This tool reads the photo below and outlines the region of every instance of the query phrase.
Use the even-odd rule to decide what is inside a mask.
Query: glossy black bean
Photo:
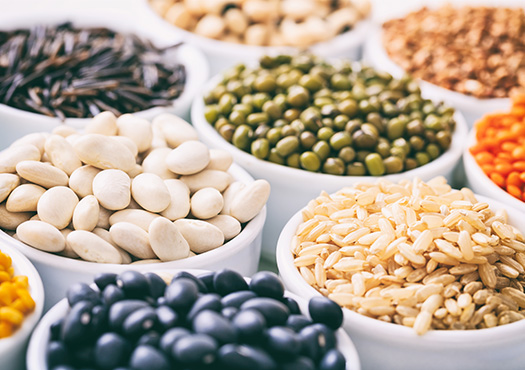
[[[282,301],[289,309],[291,314],[297,314],[297,315],[301,314],[301,311],[299,306],[295,299],[288,297],[284,297]]]
[[[241,341],[251,343],[258,342],[262,342],[264,332],[267,327],[265,318],[261,313],[255,310],[246,310],[240,312],[232,318],[232,323],[236,330]]]
[[[245,302],[251,299],[256,297],[256,294],[254,292],[246,290],[247,291],[240,291],[231,293],[223,297],[221,301],[223,306],[226,307],[233,307],[240,308],[241,305]]]
[[[310,315],[315,322],[322,323],[334,330],[338,329],[342,325],[343,319],[343,313],[341,307],[335,302],[326,297],[319,296],[317,297],[311,298],[308,304],[308,308]]]
[[[160,337],[159,347],[166,353],[172,354],[173,346],[175,342],[182,338],[186,336],[191,335],[191,332],[187,329],[179,327],[175,327],[168,330]]]
[[[221,297],[217,294],[212,293],[206,294],[201,296],[196,300],[187,316],[188,320],[192,321],[198,313],[204,310],[209,310],[217,312],[220,312],[222,308]]]
[[[163,296],[158,298],[157,298],[156,302],[157,306],[167,305],[167,301],[165,297]]]
[[[213,282],[215,274],[215,272],[211,271],[202,274],[198,276],[198,279],[204,284],[206,288],[209,293],[215,292]]]
[[[300,356],[293,360],[293,361],[282,364],[282,370],[316,370],[316,368],[315,364],[311,358],[303,356]]]
[[[130,363],[131,367],[135,370],[170,370],[169,360],[161,351],[151,346],[147,345],[141,345],[136,347],[131,356]]]
[[[122,331],[124,335],[129,336],[136,336],[141,335],[153,328],[157,321],[157,317],[155,309],[149,306],[138,309],[127,316],[123,323],[122,327]]]
[[[98,303],[99,299],[99,293],[92,289],[88,284],[82,283],[76,283],[71,285],[67,292],[66,296],[69,304],[72,308],[76,303],[83,301],[89,301],[94,305]]]
[[[333,348],[335,339],[332,338],[328,332],[328,335],[324,329],[325,328],[329,330],[325,325],[324,328],[319,326],[323,324],[313,324],[302,329],[299,333],[299,338],[302,344],[302,348],[301,353],[305,356],[312,358],[316,362],[321,359],[324,354],[330,349]]]
[[[314,323],[314,324],[310,326],[321,332],[324,336],[326,344],[325,346],[326,350],[327,351],[331,349],[336,348],[337,344],[337,341],[335,333],[333,330],[324,324],[320,323]]]
[[[214,362],[217,355],[218,345],[215,339],[205,334],[194,334],[185,336],[176,341],[173,347],[173,354],[175,359],[184,364],[190,364],[194,365],[203,364],[210,364]]]
[[[155,347],[159,347],[161,335],[156,331],[149,331],[142,335],[137,341],[137,345],[149,345]]]
[[[50,341],[55,341],[60,339],[61,328],[64,320],[64,318],[60,318],[62,319],[57,320],[50,325]]]
[[[320,370],[345,370],[346,366],[346,361],[344,356],[339,350],[335,349],[331,349],[324,355],[320,362],[319,367]]]
[[[227,319],[231,321],[235,315],[239,312],[239,309],[235,307],[226,307],[221,310],[221,315],[225,317]]]
[[[266,341],[265,346],[267,349],[275,358],[280,359],[292,360],[299,355],[302,348],[301,341],[296,333],[290,328],[276,326],[271,328],[266,331]]]
[[[177,324],[179,317],[177,313],[171,308],[168,306],[164,305],[156,308],[157,319],[158,323],[162,328],[166,330],[167,329],[173,327]]]
[[[80,369],[96,368],[95,364],[94,347],[92,343],[88,344],[83,344],[82,346],[73,348],[74,349],[70,350],[71,358],[73,359],[72,364],[75,368]]]
[[[269,271],[262,271],[255,274],[252,278],[249,285],[250,290],[254,292],[261,297],[268,297],[276,299],[282,299],[284,292],[284,287],[281,281],[278,276],[274,273]]]
[[[127,300],[122,300],[115,303],[110,307],[109,314],[109,326],[114,330],[120,330],[122,327],[122,325],[128,316],[135,311],[148,306],[147,302],[141,300],[129,299],[125,299]]]
[[[249,288],[248,284],[240,274],[232,270],[227,269],[223,269],[215,273],[213,281],[214,287],[215,292],[223,296],[236,291],[248,290]]]
[[[71,366],[65,365],[58,365],[60,366],[52,367],[51,370],[75,370],[75,368]],[[114,369],[117,370],[119,369]]]
[[[219,361],[224,368],[235,370],[277,370],[278,366],[274,359],[264,351],[257,348],[246,345],[227,344],[221,347],[218,354]]]
[[[179,312],[185,312],[189,310],[197,299],[199,293],[197,284],[193,280],[186,278],[179,278],[171,283],[167,288],[165,294],[166,301],[167,305]]]
[[[237,340],[237,333],[232,323],[217,312],[205,310],[197,314],[193,321],[192,325],[193,329],[196,333],[209,335],[222,344],[233,342]]]
[[[100,273],[94,276],[94,283],[96,284],[100,291],[103,291],[108,285],[112,284],[116,284],[116,282],[117,274],[113,273]]]
[[[115,285],[112,284],[105,287],[102,293],[102,299],[105,304],[109,306],[113,305],[113,304],[126,298],[124,293],[123,290]]]
[[[289,310],[287,306],[281,302],[270,298],[262,297],[258,297],[247,301],[241,305],[241,310],[254,309],[260,312],[264,317],[266,321],[268,327],[276,326],[281,326],[285,324],[287,319],[289,315]]]
[[[48,343],[46,350],[46,356],[48,367],[53,368],[51,367],[62,365],[68,365],[70,362],[69,353],[66,347],[63,342],[59,341],[52,341]]]
[[[124,292],[127,298],[143,298],[149,295],[149,291],[150,289],[149,285],[148,280],[145,275],[137,271],[129,270],[131,271],[126,271],[118,275],[116,281],[117,286],[121,288]]]
[[[99,337],[95,344],[94,351],[95,362],[98,367],[102,369],[106,369],[110,370],[127,363],[131,348],[130,343],[123,337],[116,333],[108,332]]]
[[[61,328],[61,339],[67,344],[76,344],[86,340],[90,333],[89,329],[90,327],[92,315],[91,316],[92,303],[88,301],[81,301],[72,307],[65,318]]]
[[[192,274],[185,271],[179,271],[174,274],[171,282],[180,278],[187,278],[194,281],[197,285],[199,292],[203,294],[209,293],[207,286],[206,286],[202,280]]]
[[[289,316],[285,325],[296,332],[300,331],[305,327],[310,325],[314,323],[307,316],[301,315],[293,314]]]
[[[163,279],[158,275],[158,274],[149,272],[144,274],[149,286],[149,296],[155,299],[156,299],[164,295],[167,285]]]
[[[91,332],[97,336],[104,332],[108,331],[108,315],[109,307],[106,305],[98,305],[93,307],[91,311],[92,318],[91,321]]]

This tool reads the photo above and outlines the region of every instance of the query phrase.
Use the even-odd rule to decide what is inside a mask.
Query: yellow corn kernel
[[[13,302],[9,307],[21,312],[26,313],[30,310],[29,309],[24,303],[22,299],[18,298],[13,301]]]
[[[24,316],[21,312],[10,307],[1,307],[0,310],[0,320],[3,320],[13,324],[17,326],[21,324],[24,318]]]
[[[8,268],[7,271],[9,273],[11,277],[14,276],[14,269],[12,266]]]
[[[18,289],[19,288],[24,289],[28,289],[29,285],[28,281],[28,277],[24,275],[18,275],[14,277],[13,277],[12,281]]]
[[[12,292],[10,288],[11,283],[9,282],[4,282],[0,284],[0,306],[5,305],[9,305],[13,300],[13,296]]]
[[[6,269],[10,267],[11,267],[12,263],[11,257],[8,255],[0,251],[0,264],[6,268]]]
[[[16,292],[18,296],[22,301],[25,307],[26,307],[30,310],[34,309],[36,304],[30,294],[27,290],[19,289]]]
[[[1,282],[10,281],[11,279],[11,277],[9,273],[5,271],[0,271],[0,284]]]
[[[7,337],[11,335],[13,330],[12,331],[12,326],[9,322],[1,321],[0,322],[0,338],[2,338]]]

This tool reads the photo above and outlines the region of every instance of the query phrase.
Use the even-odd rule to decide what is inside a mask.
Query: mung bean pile
[[[0,31],[0,103],[23,110],[63,119],[67,117],[82,118],[92,117],[103,111],[110,111],[117,115],[145,110],[157,106],[169,106],[182,93],[186,79],[185,67],[171,58],[166,57],[166,52],[174,48],[159,49],[147,41],[130,34],[122,34],[103,28],[75,28],[69,22],[55,27],[37,26],[33,28],[10,31]]]
[[[280,55],[274,57],[264,56],[254,68],[241,64],[224,73],[222,81],[205,95],[205,118],[227,141],[258,158],[282,165],[335,175],[361,176],[366,175],[377,176],[402,172],[424,165],[437,158],[450,147],[455,126],[453,109],[442,104],[436,104],[421,97],[419,85],[408,77],[394,79],[391,75],[354,63],[344,62],[333,64],[313,56],[305,55],[292,56]]]
[[[413,327],[419,335],[430,329],[450,329],[457,330],[489,328],[525,319],[525,236],[508,222],[505,210],[492,211],[487,203],[479,202],[470,189],[453,190],[441,176],[428,182],[403,180],[397,184],[382,180],[374,184],[364,183],[343,189],[333,195],[323,193],[303,210],[303,221],[297,229],[291,246],[295,265],[307,282],[322,293],[343,306],[364,315],[387,322]]]

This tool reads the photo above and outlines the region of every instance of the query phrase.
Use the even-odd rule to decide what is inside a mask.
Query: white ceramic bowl
[[[34,311],[24,318],[22,325],[9,337],[0,339],[0,359],[1,363],[0,368],[12,370],[21,370],[25,368],[25,360],[24,356],[29,338],[32,332],[42,315],[44,303],[44,291],[42,281],[37,271],[30,261],[14,247],[6,243],[0,242],[0,251],[10,256],[12,260],[12,265],[15,271],[15,275],[27,275],[29,284],[29,291],[36,305]]]
[[[17,249],[30,259],[40,274],[46,288],[45,310],[47,310],[64,297],[68,287],[75,282],[91,282],[97,273],[106,272],[113,272],[117,273],[131,269],[141,271],[146,271],[164,269],[195,269],[218,270],[224,268],[229,268],[237,271],[243,275],[249,276],[256,272],[259,262],[262,238],[262,231],[266,217],[266,206],[256,217],[246,224],[240,234],[220,247],[202,254],[175,261],[150,264],[129,265],[121,264],[102,264],[68,258],[42,251],[27,245],[13,238],[4,232],[0,230],[0,242],[11,246]],[[229,171],[235,180],[249,183],[254,180],[249,174],[237,165],[233,164]]]
[[[468,135],[467,143],[463,155],[463,163],[466,175],[467,184],[475,193],[494,198],[507,205],[517,209],[525,213],[525,202],[522,201],[512,196],[493,182],[483,171],[470,152],[469,148],[476,143],[476,131],[474,127]]]
[[[67,299],[63,299],[49,310],[42,319],[32,335],[27,352],[27,370],[48,370],[46,359],[46,349],[50,336],[50,327],[52,324],[65,316],[69,308]],[[342,352],[346,359],[346,370],[360,370],[361,366],[357,352],[352,341],[346,333],[340,328],[336,333],[338,344],[338,349]],[[308,315],[308,303],[305,299],[287,291],[285,296],[295,299],[298,303],[302,312]],[[183,269],[197,276],[205,272],[204,270]],[[161,273],[174,273],[178,270],[162,270]],[[245,279],[249,282],[249,277]]]
[[[349,309],[344,309],[344,328],[354,341],[364,369],[387,369],[391,370],[424,369],[432,370],[459,369],[465,370],[522,369],[525,362],[525,353],[523,345],[525,338],[525,320],[502,326],[488,329],[464,331],[431,331],[419,337],[413,329],[399,325],[388,323],[361,315]],[[292,238],[298,226],[302,221],[302,216],[299,211],[290,220],[281,233],[277,248],[277,261],[281,277],[286,289],[304,298],[320,295],[321,294],[306,282],[293,264],[293,258],[290,248]],[[486,197],[478,196],[479,200],[488,203],[492,209],[507,209],[509,222],[525,233],[524,214],[504,204]]]
[[[275,259],[275,247],[280,231],[290,217],[310,200],[318,196],[323,189],[330,193],[357,182],[370,181],[375,181],[376,177],[368,176],[340,176],[318,173],[314,173],[277,164],[264,160],[258,159],[254,156],[237,148],[225,140],[204,117],[204,103],[202,98],[196,98],[193,103],[191,115],[193,124],[199,134],[200,140],[209,146],[229,151],[233,155],[235,163],[239,164],[255,178],[263,178],[270,182],[272,190],[267,204],[268,210],[268,216],[263,235],[263,258],[271,260]],[[454,171],[461,157],[463,151],[464,141],[468,131],[465,121],[460,113],[456,113],[454,117],[457,123],[450,148],[437,159],[426,165],[406,172],[383,176],[391,181],[396,181],[408,177],[418,177],[425,181],[439,175],[445,176],[450,183],[454,176]],[[220,81],[220,76],[215,76],[206,86],[204,91],[209,90]]]
[[[71,20],[75,26],[84,27],[102,26],[120,32],[136,34],[141,37],[151,40],[155,45],[162,47],[176,44],[182,38],[167,37],[163,30],[155,26],[155,21],[131,7],[128,11],[121,9],[80,6],[76,8],[71,8],[52,7],[36,12],[26,9],[19,9],[12,7],[7,11],[0,12],[0,30],[7,30],[31,27],[37,24],[52,25]],[[203,53],[192,45],[184,44],[170,52],[167,57],[177,60],[185,66],[187,74],[185,86],[183,92],[179,98],[175,99],[172,106],[151,108],[134,114],[146,119],[151,119],[161,113],[172,113],[187,119],[191,102],[207,79],[209,75],[209,67]],[[64,123],[79,129],[83,127],[89,119],[68,118],[63,122],[55,117],[49,117],[0,104],[0,121],[2,125],[2,136],[0,140],[0,149],[4,148],[17,139],[32,132],[50,131],[57,126]]]
[[[175,26],[170,23],[156,13],[149,5],[147,0],[142,0],[143,13],[155,16],[158,23],[164,27],[166,33],[174,35],[199,48],[205,53],[210,63],[212,76],[221,71],[238,63],[250,61],[254,60],[264,55],[282,52],[297,52],[298,49],[291,47],[280,47],[258,46],[247,45],[221,41],[204,37]],[[362,50],[362,46],[367,36],[371,23],[369,19],[365,19],[358,22],[353,29],[349,31],[337,36],[331,40],[315,44],[307,49],[315,54],[326,57],[344,57],[356,60],[361,58]]]

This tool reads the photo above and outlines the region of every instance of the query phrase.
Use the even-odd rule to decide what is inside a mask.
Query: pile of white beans
[[[148,263],[177,260],[217,248],[240,233],[243,224],[255,217],[265,205],[270,192],[270,185],[264,180],[257,180],[249,184],[236,181],[228,171],[232,163],[232,156],[226,151],[210,149],[199,141],[195,130],[188,122],[169,114],[158,115],[151,123],[128,113],[117,118],[111,112],[103,112],[93,118],[81,133],[68,126],[60,126],[51,133],[32,133],[18,140],[0,154],[0,228],[11,232],[15,238],[35,248],[69,257],[100,263]]]
[[[193,32],[204,37],[230,42],[262,46],[283,46],[306,47],[316,43],[329,40],[341,33],[354,27],[358,21],[368,16],[371,6],[369,0],[340,0],[335,2],[331,0],[149,0],[151,7],[169,22],[180,28]]]

